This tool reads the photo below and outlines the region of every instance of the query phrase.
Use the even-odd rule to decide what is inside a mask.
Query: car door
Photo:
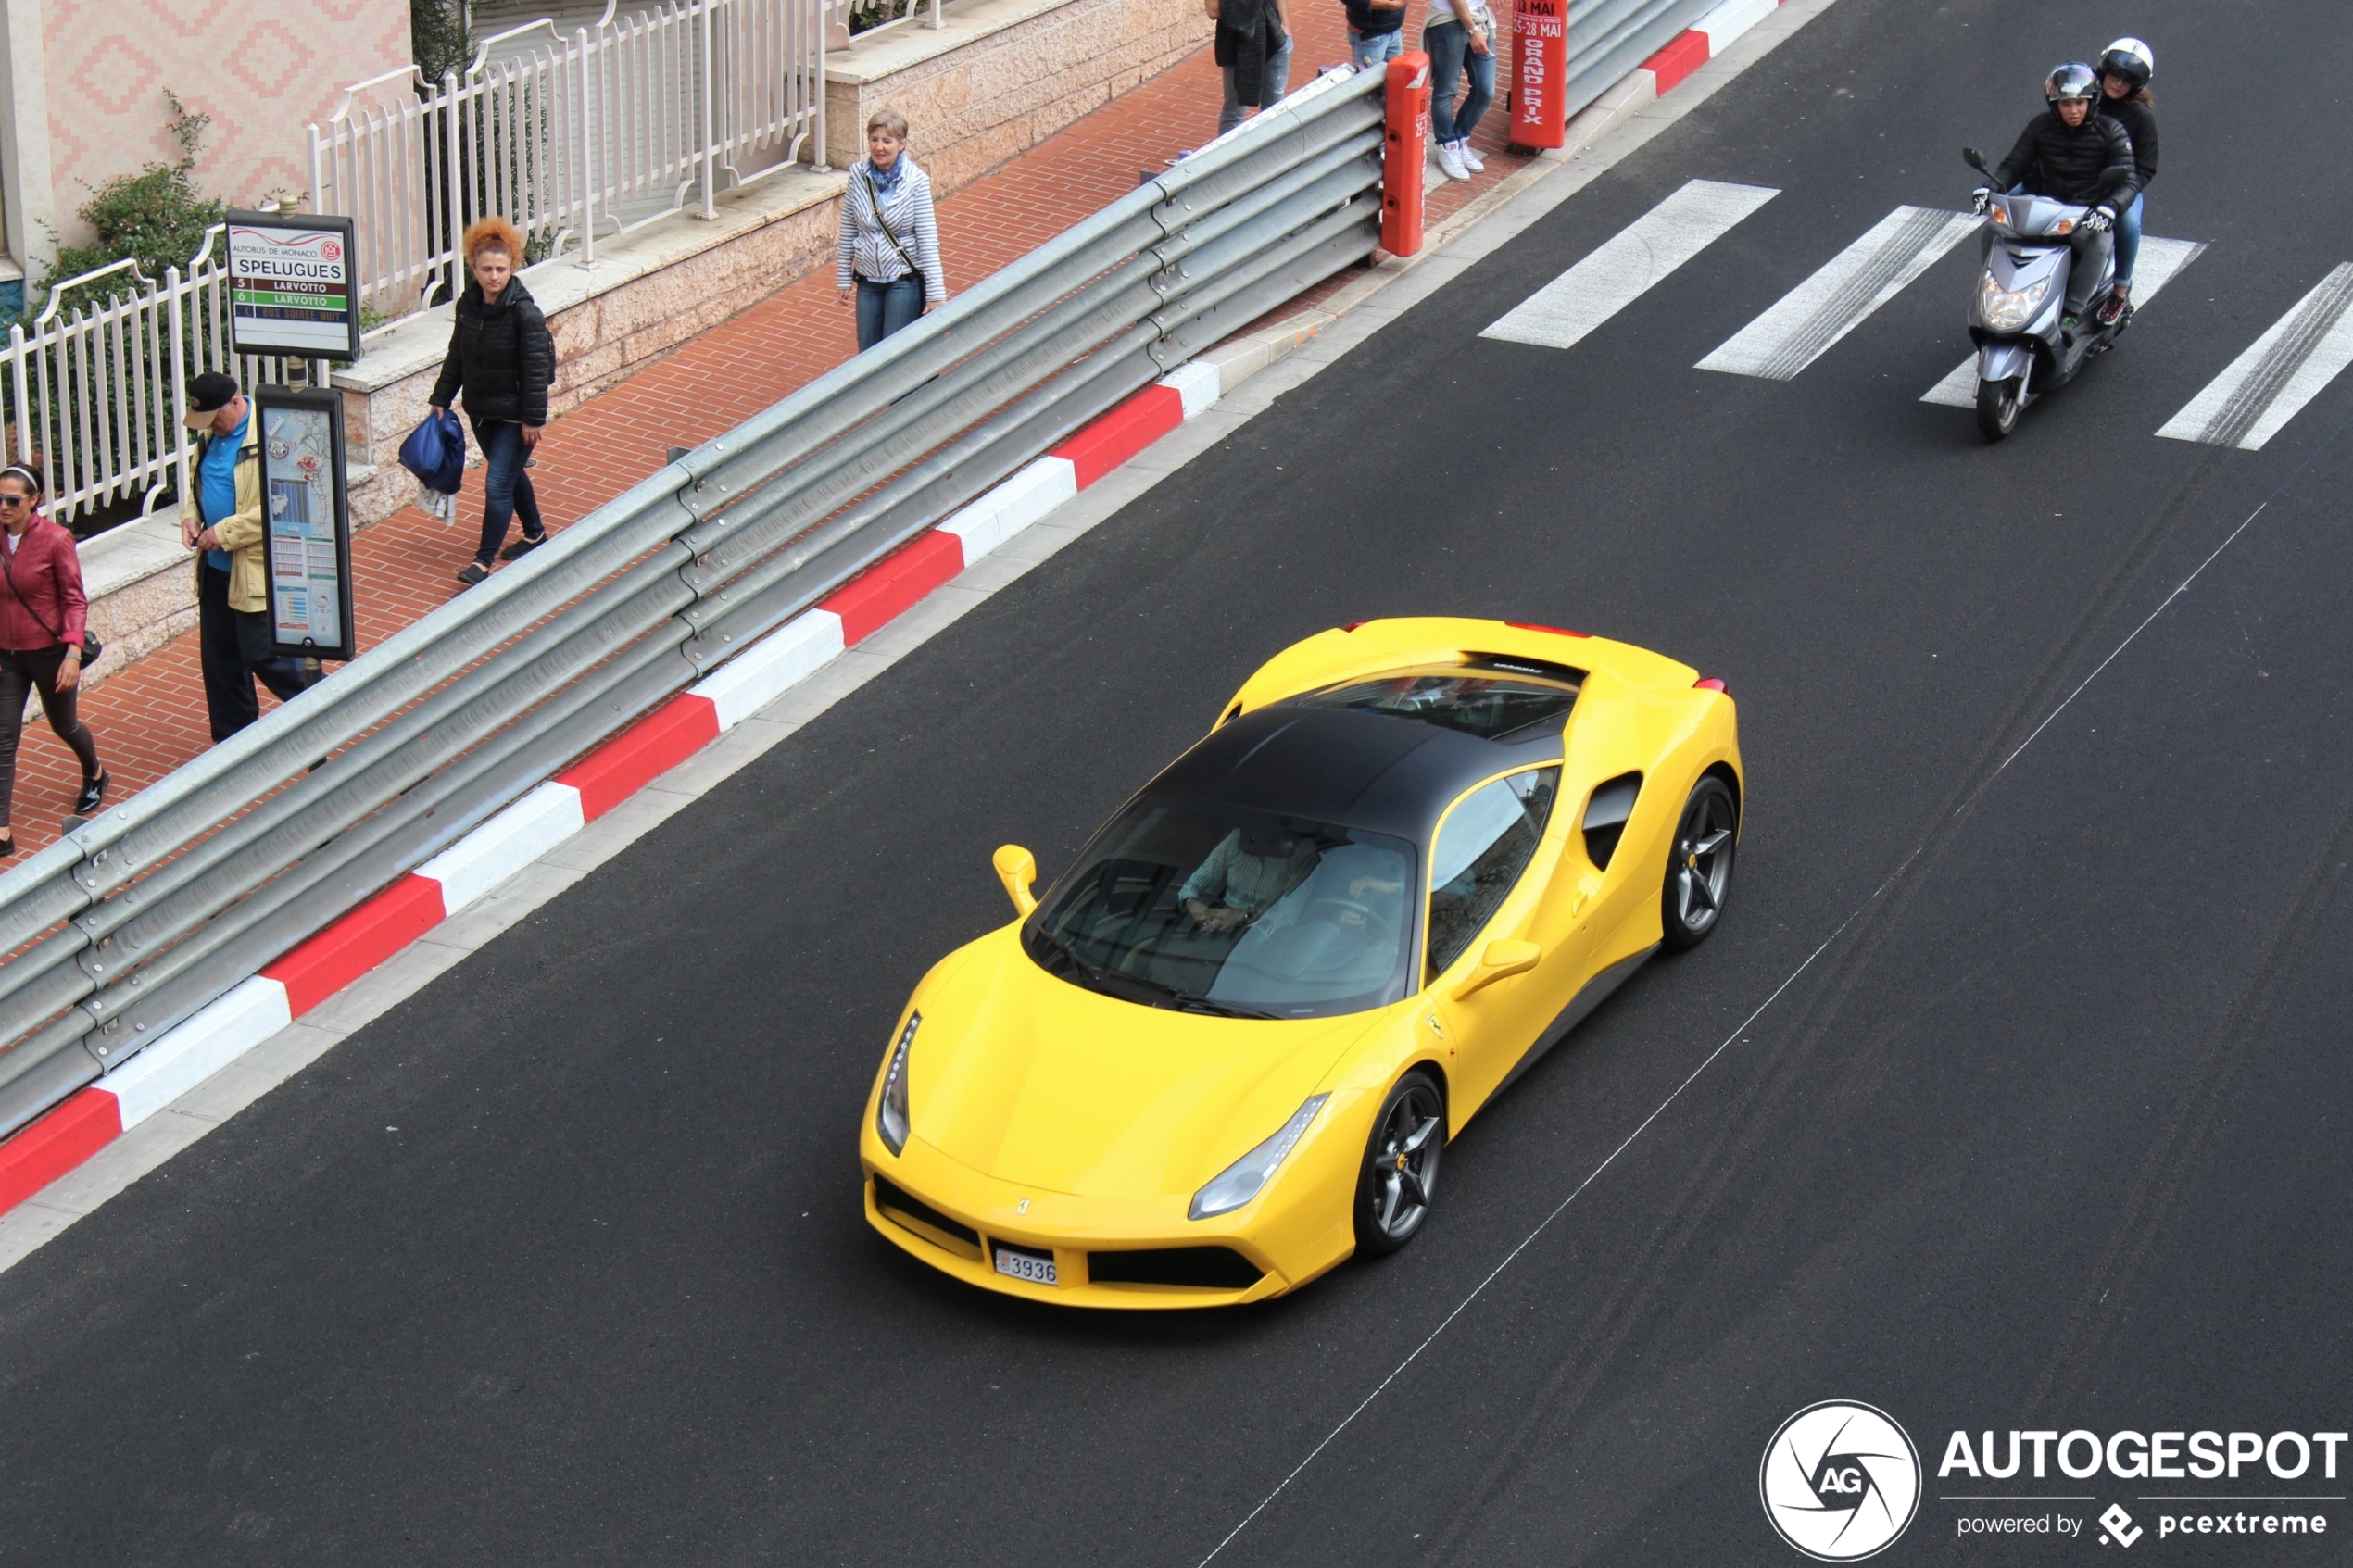
[[[1561,770],[1551,765],[1515,772],[1467,791],[1446,813],[1432,842],[1424,936],[1424,1026],[1442,1042],[1450,1063],[1452,1120],[1459,1126],[1507,1075],[1529,1047],[1573,997],[1581,973],[1579,956],[1566,926],[1542,920],[1545,885],[1561,864],[1561,834],[1547,834]],[[1476,977],[1491,943],[1533,940],[1543,949],[1532,968],[1494,979],[1466,995],[1456,994]]]

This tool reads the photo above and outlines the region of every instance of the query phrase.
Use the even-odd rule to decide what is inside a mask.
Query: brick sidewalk
[[[541,443],[533,479],[554,531],[661,467],[669,445],[692,445],[725,432],[848,358],[856,349],[849,310],[836,300],[830,269],[794,282],[552,422]],[[942,201],[938,217],[950,293],[997,270],[1138,185],[1140,172],[1212,138],[1221,96],[1220,76],[1206,47]],[[209,746],[194,633],[104,681],[82,704],[115,783],[108,799],[117,804]],[[478,529],[481,470],[470,473],[455,523],[445,527],[409,508],[355,536],[353,560],[361,647],[372,646],[461,591],[453,575],[471,557]],[[28,850],[53,843],[79,779],[69,753],[35,716],[20,753],[14,820],[18,846]],[[1432,180],[1428,212],[1433,225],[1521,167],[1523,156],[1504,150],[1508,118],[1500,95],[1476,137],[1491,166],[1471,184]],[[1315,0],[1298,10],[1293,86],[1348,57],[1338,0]],[[1498,82],[1509,82],[1508,44],[1499,40]]]

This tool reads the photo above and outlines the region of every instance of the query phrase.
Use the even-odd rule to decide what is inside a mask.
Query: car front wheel
[[[1434,1081],[1423,1071],[1407,1073],[1389,1093],[1375,1122],[1367,1148],[1355,1202],[1354,1226],[1360,1253],[1377,1256],[1393,1253],[1407,1245],[1423,1226],[1432,1202],[1445,1137],[1443,1098]]]
[[[1730,787],[1720,778],[1709,774],[1697,783],[1687,798],[1670,850],[1662,894],[1662,915],[1666,945],[1671,949],[1689,949],[1703,941],[1718,924],[1733,870],[1738,811]]]

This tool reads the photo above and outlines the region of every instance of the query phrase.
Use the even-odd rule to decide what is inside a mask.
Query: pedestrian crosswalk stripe
[[[2254,450],[2259,449],[2353,359],[2353,263],[2340,264],[2158,431],[2158,436]]]
[[[2145,239],[2136,262],[2133,293],[2136,310],[2145,307],[2167,283],[2207,248],[2203,243],[2151,237]],[[1973,409],[1977,394],[1977,357],[1972,354],[1921,397],[1922,402]]]
[[[1701,369],[1786,381],[1791,379],[1894,295],[1980,224],[1975,215],[1904,206],[1893,212],[1699,363]]]
[[[1569,348],[1780,193],[1776,189],[1693,179],[1484,330],[1481,337],[1556,348]]]

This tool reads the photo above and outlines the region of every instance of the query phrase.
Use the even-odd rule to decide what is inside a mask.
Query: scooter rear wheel
[[[2022,378],[2010,378],[1995,382],[1981,382],[1978,386],[1976,406],[1977,420],[1982,434],[1987,442],[1999,442],[2014,429],[2022,403]]]

